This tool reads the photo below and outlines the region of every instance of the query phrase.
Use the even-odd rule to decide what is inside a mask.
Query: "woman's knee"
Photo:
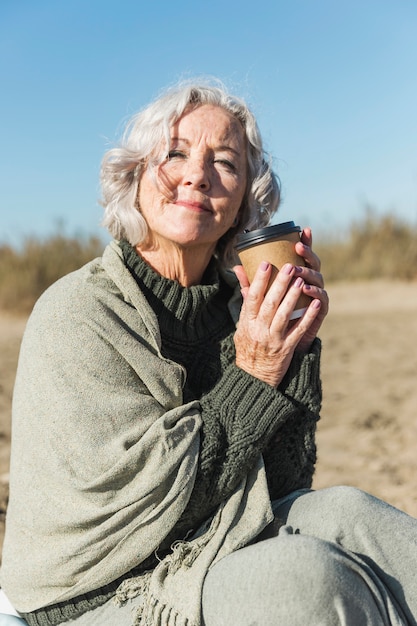
[[[330,500],[332,504],[344,513],[355,511],[364,511],[368,506],[376,503],[377,499],[368,493],[358,488],[351,486],[346,486],[343,485],[331,487],[314,493],[323,494],[323,497]]]
[[[343,568],[336,557],[334,548],[325,542],[308,536],[286,534],[243,549],[225,558],[213,567],[207,576],[203,592],[203,609],[206,626],[232,623],[273,625],[279,620],[286,624],[304,624],[315,614],[316,623],[330,624],[330,621],[320,622],[321,616],[332,615],[329,603],[334,598],[343,594],[344,578]]]
[[[277,505],[274,511],[278,518],[285,520],[286,524],[293,526],[295,530],[327,540],[336,542],[343,541],[343,537],[352,525],[360,524],[362,519],[367,525],[370,518],[384,503],[367,493],[357,488],[349,486],[337,486],[315,491],[311,491]]]

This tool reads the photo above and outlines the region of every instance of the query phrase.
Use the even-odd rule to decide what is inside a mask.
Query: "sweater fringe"
[[[116,591],[114,602],[119,606],[131,599],[142,595],[143,601],[136,610],[132,626],[200,626],[200,620],[195,621],[178,613],[175,609],[158,599],[151,591],[152,578],[154,574],[160,574],[165,569],[164,579],[172,577],[182,568],[187,569],[191,567],[214,536],[219,526],[221,517],[221,508],[212,519],[207,530],[207,523],[203,525],[198,536],[190,541],[177,541],[171,546],[172,552],[161,561],[154,570],[145,573],[137,577],[123,581]]]

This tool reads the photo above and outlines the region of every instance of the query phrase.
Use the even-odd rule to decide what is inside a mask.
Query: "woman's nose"
[[[186,186],[191,186],[196,188],[201,189],[207,190],[210,186],[210,179],[208,171],[207,166],[203,159],[195,158],[189,158],[186,163],[183,181]]]

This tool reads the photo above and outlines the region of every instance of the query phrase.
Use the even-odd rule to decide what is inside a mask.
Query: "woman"
[[[329,308],[318,259],[311,249],[311,231],[306,227],[296,247],[307,267],[283,266],[269,290],[270,264],[263,262],[250,286],[241,266],[229,271],[235,260],[232,247],[237,233],[266,225],[279,205],[279,185],[264,154],[255,119],[245,104],[218,86],[191,84],[169,91],[133,119],[119,148],[109,150],[102,164],[104,222],[115,239],[100,258],[54,284],[39,300],[29,321],[22,346],[14,398],[11,487],[1,581],[9,599],[30,625],[69,623],[76,625],[115,624],[217,625],[224,624],[414,624],[417,606],[409,564],[416,552],[416,521],[356,490],[343,488],[319,492],[310,491],[316,456],[314,438],[321,397],[319,373],[320,343],[316,336]],[[311,296],[311,303],[301,320],[289,321],[301,291]],[[391,539],[392,529],[403,528],[394,550]]]

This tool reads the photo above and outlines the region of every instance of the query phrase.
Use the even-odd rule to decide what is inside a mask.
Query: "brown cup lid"
[[[301,232],[301,228],[292,221],[288,221],[280,224],[270,226],[252,231],[245,232],[238,235],[236,239],[235,250],[238,251],[277,237],[296,232]]]

